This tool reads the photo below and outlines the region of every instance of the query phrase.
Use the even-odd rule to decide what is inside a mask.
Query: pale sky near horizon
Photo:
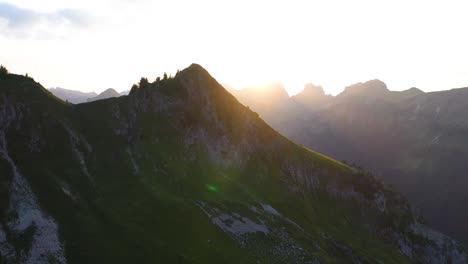
[[[347,85],[376,78],[385,81],[390,90],[402,90],[414,87],[430,91],[468,86],[468,41],[466,13],[468,9],[468,1],[399,0],[385,1],[381,0],[265,1],[243,0],[232,1],[212,0],[172,0],[160,1],[138,0],[82,0],[78,1],[56,0],[26,0],[0,1],[0,62],[12,72],[21,74],[27,73],[46,87],[60,87],[77,90],[99,92],[111,87],[119,91],[127,90],[143,76],[152,80],[166,72],[171,73],[188,66],[193,62],[201,64],[220,82],[239,88],[253,84],[275,81],[282,82],[290,94],[298,93],[309,82],[323,86],[326,93],[337,94]]]

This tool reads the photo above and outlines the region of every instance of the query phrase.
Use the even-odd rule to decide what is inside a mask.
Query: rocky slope
[[[76,105],[67,104],[59,100],[30,78],[11,74],[0,80],[0,262],[5,263],[361,263],[466,263],[466,253],[455,241],[429,228],[415,218],[406,200],[367,173],[292,143],[269,127],[258,115],[242,105],[226,91],[200,65],[192,65],[172,78],[150,83],[145,80],[127,96]]]

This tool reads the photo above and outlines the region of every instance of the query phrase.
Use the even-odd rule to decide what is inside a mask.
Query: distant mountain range
[[[129,90],[123,91],[119,93],[113,89],[110,88],[99,94],[92,92],[83,92],[74,90],[70,90],[58,87],[54,88],[50,88],[49,91],[59,98],[65,101],[75,104],[94,101],[99,100],[126,95],[129,93]]]
[[[49,91],[59,98],[65,101],[67,101],[71,103],[76,104],[82,103],[87,101],[87,99],[92,98],[98,96],[98,94],[94,92],[89,92],[87,93],[79,91],[65,89],[63,88],[58,87],[54,88],[50,88]]]
[[[467,253],[461,245],[448,237],[431,229],[413,214],[410,206],[402,196],[368,173],[293,143],[266,124],[257,114],[241,104],[199,65],[194,64],[174,76],[150,83],[145,78],[126,96],[73,105],[63,102],[30,78],[11,74],[0,77],[0,263],[7,263],[313,263],[467,263]]]
[[[111,88],[109,88],[101,93],[95,97],[89,98],[88,97],[87,102],[89,102],[106,99],[110,98],[119,97],[120,95],[117,91]]]
[[[251,99],[258,95],[250,89],[233,92],[240,101],[255,111],[277,130],[296,142],[323,153],[360,166],[377,174],[407,196],[418,211],[433,225],[464,242],[468,242],[468,211],[465,207],[468,203],[468,193],[466,189],[468,185],[468,88],[454,89],[446,91],[426,93],[416,88],[403,91],[389,91],[384,82],[377,80],[373,80],[352,85],[336,96],[325,95],[322,88],[312,85],[307,85],[302,92],[292,97],[287,96],[283,87],[273,86],[270,90],[263,88],[266,97],[275,99],[269,102],[268,107]]]

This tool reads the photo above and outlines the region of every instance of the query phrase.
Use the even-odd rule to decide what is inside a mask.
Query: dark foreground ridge
[[[151,82],[144,78],[132,88],[130,95],[74,105],[59,100],[32,79],[10,74],[0,80],[0,254],[2,263],[411,263],[466,263],[466,254],[455,241],[429,228],[415,218],[404,198],[386,187],[369,174],[292,143],[272,129],[255,113],[242,105],[200,66],[195,63],[175,76]]]

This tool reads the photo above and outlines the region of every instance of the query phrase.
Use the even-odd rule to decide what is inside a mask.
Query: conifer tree
[[[0,65],[0,79],[2,79],[6,78],[8,74],[8,70],[2,65]]]

